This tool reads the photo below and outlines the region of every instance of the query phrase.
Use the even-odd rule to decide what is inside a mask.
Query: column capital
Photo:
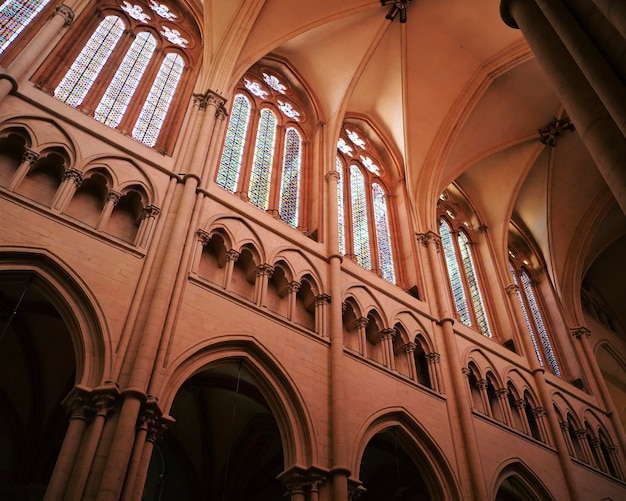
[[[331,296],[327,294],[323,293],[316,295],[315,298],[315,303],[316,307],[317,305],[330,304],[331,300]]]
[[[414,353],[416,349],[417,345],[413,342],[409,342],[404,345],[404,347],[405,353],[410,354]]]
[[[119,390],[116,383],[108,383],[101,387],[94,389],[93,394],[93,403],[97,415],[106,417],[114,407],[119,395]]]
[[[476,383],[477,388],[482,389],[480,390],[484,389],[486,390],[488,386],[488,381],[485,379],[480,379],[482,380],[478,380]]]
[[[340,178],[340,174],[338,171],[334,170],[333,171],[329,171],[325,176],[325,180],[328,182],[333,181],[338,182]]]
[[[574,433],[577,439],[582,440],[587,438],[588,433],[586,429],[579,429],[574,431]]]
[[[441,236],[431,230],[427,231],[429,232],[423,233],[417,233],[416,236],[417,240],[425,246],[431,245],[435,245],[438,251],[441,240]]]
[[[500,388],[495,390],[495,392],[498,399],[503,399],[508,398],[509,390],[506,388]]]
[[[461,370],[462,374],[467,378],[469,378],[469,377],[472,373],[471,369],[470,369],[467,367],[462,367]]]
[[[570,331],[572,334],[576,339],[580,339],[589,338],[591,335],[591,330],[586,327],[582,326],[571,329]]]
[[[601,439],[596,437],[591,439],[591,443],[594,448],[600,449],[601,447],[602,442]],[[574,433],[578,434],[578,431],[585,431],[583,430],[578,430]]]
[[[75,15],[73,11],[70,7],[65,4],[61,4],[55,8],[54,15],[61,15],[64,19],[64,26],[70,26],[74,19]]]
[[[108,202],[109,201],[112,202],[114,206],[118,203],[122,195],[119,192],[112,190],[110,191],[109,191],[106,198]]]
[[[505,291],[508,296],[511,296],[518,293],[520,290],[519,286],[517,284],[511,283],[505,287]]]
[[[142,218],[144,219],[149,218],[153,218],[157,217],[160,213],[160,208],[154,205],[148,205],[144,207],[143,206],[143,211]]]
[[[429,365],[439,363],[440,359],[440,354],[435,352],[431,352],[426,355],[427,362]],[[464,368],[465,369],[469,370],[470,369]]]
[[[256,275],[257,277],[262,276],[266,276],[270,279],[273,274],[274,270],[274,267],[266,263],[264,264],[260,264],[256,269]]]
[[[381,338],[384,340],[389,339],[393,340],[397,334],[397,333],[396,329],[392,328],[387,328],[380,331]]]
[[[526,400],[522,399],[518,399],[514,401],[514,405],[519,411],[523,411],[525,409],[526,405]]]
[[[278,478],[282,483],[286,490],[286,495],[290,497],[296,494],[300,494],[304,495],[308,484],[308,478],[304,469],[297,467],[293,467],[279,474]]]
[[[227,252],[226,250],[226,257],[227,261],[236,261],[240,258],[240,253],[234,249],[230,248]]]
[[[72,180],[78,189],[83,181],[83,172],[78,169],[74,167],[70,167],[64,171],[62,180]]]
[[[22,155],[21,159],[22,163],[32,163],[38,160],[40,155],[39,153],[29,148],[27,148]]]
[[[356,320],[356,326],[359,328],[365,328],[367,327],[369,323],[369,319],[366,317],[361,317],[357,319]]]
[[[547,413],[546,409],[542,407],[536,407],[531,410],[532,413],[535,418],[540,418],[546,415]],[[564,424],[567,426],[567,423]]]
[[[296,281],[290,281],[287,286],[289,293],[296,293],[300,290],[301,286],[301,283]]]
[[[196,232],[197,235],[199,240],[203,247],[207,245],[211,237],[211,236],[208,232],[203,229],[198,229]]]
[[[77,385],[69,393],[62,402],[62,404],[66,409],[70,420],[77,419],[85,421],[90,421],[94,413],[91,389],[78,385]]]
[[[195,105],[197,105],[200,110],[206,110],[209,105],[216,108],[216,116],[222,109],[225,114],[224,106],[226,101],[227,100],[215,92],[209,89],[203,94],[197,93],[193,95],[193,100]]]

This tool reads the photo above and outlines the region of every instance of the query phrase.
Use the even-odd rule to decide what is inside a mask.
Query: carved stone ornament
[[[388,328],[380,331],[381,336],[382,340],[389,339],[393,340],[397,334],[397,333],[396,329],[392,328]]]
[[[269,279],[273,275],[274,269],[274,267],[268,264],[260,264],[256,269],[256,275],[257,277],[266,275]]]
[[[240,257],[240,253],[234,249],[229,249],[226,253],[226,257],[227,261],[237,261],[239,258]]]
[[[160,208],[154,205],[148,205],[143,208],[143,212],[142,216],[144,219],[147,218],[153,218],[157,217],[160,213]]]
[[[520,289],[518,285],[516,284],[510,284],[505,287],[505,292],[510,296],[517,293]]]
[[[35,150],[27,149],[23,152],[22,159],[22,163],[32,163],[39,159],[39,153],[34,151]]]
[[[330,304],[331,298],[331,296],[327,294],[322,293],[315,296],[315,303],[316,307],[317,305]]]
[[[591,335],[591,330],[585,327],[578,327],[576,328],[571,330],[573,336],[577,339],[589,338]]]
[[[226,100],[218,94],[211,90],[209,90],[203,94],[193,94],[193,98],[194,104],[198,106],[202,110],[206,110],[209,105],[210,105],[216,108],[216,110],[224,110],[224,105]],[[217,118],[217,112],[216,115]]]
[[[122,195],[118,192],[111,190],[107,195],[107,201],[108,201],[112,202],[114,206],[118,203]]]
[[[555,147],[558,140],[564,132],[569,131],[571,132],[575,130],[575,126],[567,116],[562,119],[558,119],[555,117],[550,124],[548,124],[545,128],[537,130],[540,135],[539,139],[542,144]]]
[[[404,345],[404,347],[405,353],[410,354],[414,353],[416,349],[417,345],[416,344],[412,342],[409,342]]]
[[[83,172],[73,167],[70,167],[65,171],[63,176],[63,180],[72,180],[75,184],[77,188],[82,184],[83,178]]]
[[[289,293],[296,293],[300,290],[301,286],[300,282],[294,281],[293,281],[288,284],[288,289]]]
[[[202,246],[206,246],[211,238],[210,234],[206,231],[202,229],[198,229],[196,233],[198,236],[200,242],[201,242]]]
[[[68,26],[72,24],[75,16],[73,11],[68,5],[62,4],[55,8],[55,15],[59,15],[63,17],[65,21],[63,26]]]
[[[416,234],[417,240],[423,244],[423,245],[427,247],[430,245],[435,245],[437,250],[439,249],[441,238],[438,234],[432,231],[428,231],[428,232],[420,234]]]
[[[340,178],[340,174],[338,171],[334,170],[335,171],[329,171],[325,176],[326,181],[329,182],[332,180],[333,181],[338,182]]]
[[[426,355],[427,362],[428,364],[432,364],[439,363],[440,359],[440,354],[435,352],[432,352]]]

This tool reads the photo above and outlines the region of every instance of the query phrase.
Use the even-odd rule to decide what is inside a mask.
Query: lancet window
[[[447,200],[448,196],[445,192],[440,199],[439,231],[453,299],[457,313],[462,323],[468,326],[477,328],[486,337],[492,337],[480,284],[480,280],[467,224],[459,208],[454,206]]]
[[[543,367],[549,367],[554,374],[560,376],[561,374],[555,353],[553,349],[541,311],[539,297],[536,292],[533,281],[526,267],[526,262],[520,258],[516,251],[509,249],[509,271],[514,282],[518,287],[517,295],[524,317],[527,329],[533,345],[539,364]]]
[[[121,131],[145,145],[167,152],[173,145],[173,135],[164,133],[180,124],[182,117],[177,108],[191,92],[193,65],[198,56],[200,35],[190,15],[175,4],[168,5],[155,2],[105,0],[94,4],[93,11],[83,14],[84,21],[71,30],[35,77],[36,84],[59,100],[90,115],[96,120]]]
[[[383,179],[389,176],[382,167],[376,151],[362,132],[352,125],[345,125],[342,130],[337,146],[336,168],[340,175],[338,186],[338,218],[340,251],[364,268],[375,271],[383,278],[391,283],[396,283],[396,275],[392,229],[392,221],[389,203],[389,195]]]
[[[307,102],[295,88],[301,86],[274,69],[257,66],[246,73],[236,90],[225,137],[216,179],[218,185],[295,228],[308,231],[304,206],[306,195],[303,184],[307,178],[308,166],[307,158],[310,129]]]
[[[49,3],[49,0],[5,0],[0,6],[0,54],[4,53],[12,43]]]

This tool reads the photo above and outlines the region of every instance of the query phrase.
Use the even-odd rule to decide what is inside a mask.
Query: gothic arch
[[[511,458],[503,463],[498,470],[492,482],[492,494],[491,499],[499,500],[500,490],[506,488],[507,484],[512,483],[518,489],[523,489],[522,497],[516,498],[520,501],[554,501],[554,498],[541,480],[523,461],[518,458]],[[501,498],[505,500],[510,498]]]
[[[246,370],[254,377],[278,424],[284,453],[285,469],[295,465],[310,465],[315,463],[318,457],[317,444],[311,418],[302,397],[287,372],[273,356],[254,337],[243,335],[227,335],[206,342],[189,350],[173,361],[163,380],[163,386],[153,390],[163,392],[160,399],[164,412],[169,412],[175,395],[184,382],[192,376],[206,369],[228,363],[239,363],[242,359]]]
[[[58,311],[67,327],[74,347],[76,370],[75,383],[89,387],[95,387],[109,379],[111,368],[111,343],[105,316],[88,287],[69,266],[56,256],[45,249],[27,249],[16,247],[0,247],[0,276],[20,276],[27,280],[32,277],[31,286],[46,296]]]
[[[389,429],[395,429],[400,432],[401,441],[416,466],[423,475],[431,499],[445,501],[461,500],[456,479],[450,464],[436,442],[411,414],[404,407],[390,407],[381,410],[369,417],[363,424],[356,435],[355,443],[351,450],[350,467],[354,477],[358,474],[365,449],[372,438],[379,433]]]

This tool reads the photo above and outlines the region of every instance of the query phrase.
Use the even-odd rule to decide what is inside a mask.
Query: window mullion
[[[260,113],[261,109],[253,104],[250,111],[250,120],[248,126],[248,136],[246,139],[246,146],[244,150],[244,154],[242,160],[238,186],[235,190],[235,194],[248,201],[249,197],[249,193],[247,191],[249,188],[252,168],[253,158],[258,132],[258,128],[260,117]]]
[[[282,219],[278,209],[279,207],[280,191],[283,168],[284,157],[285,137],[286,126],[281,123],[276,125],[276,142],[274,152],[274,156],[272,160],[272,170],[270,182],[270,186],[268,206],[267,212],[277,219]]]
[[[344,165],[342,174],[343,178],[344,200],[344,205],[345,245],[346,255],[352,260],[356,262],[356,258],[354,246],[354,236],[352,210],[352,194],[350,184],[350,163]]]
[[[471,320],[472,326],[480,330],[480,326],[478,322],[474,306],[467,276],[459,243],[457,242],[461,231],[453,229],[451,233],[453,237],[453,243],[455,250],[457,262],[460,272],[460,277],[462,282],[468,308],[467,307]]]
[[[378,276],[382,277],[382,270],[379,262],[378,249],[378,244],[376,228],[376,221],[374,209],[372,187],[372,183],[370,179],[366,179],[366,203],[368,215],[368,226],[370,238],[371,270],[375,272]]]
[[[98,78],[79,107],[84,112],[91,116],[93,116],[97,107],[114,77],[117,70],[132,44],[135,38],[135,34],[130,30],[126,29],[119,42],[111,54]]]
[[[158,47],[154,52],[146,69],[141,78],[140,82],[126,111],[117,129],[128,132],[130,134],[138,118],[149,92],[151,87],[155,80],[161,65],[166,55],[162,48]]]

